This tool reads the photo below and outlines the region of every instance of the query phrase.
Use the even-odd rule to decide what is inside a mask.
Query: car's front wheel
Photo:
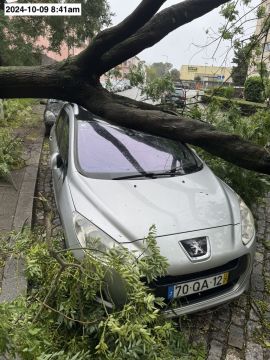
[[[47,137],[50,135],[51,127],[50,125],[45,123],[45,128],[44,135]]]

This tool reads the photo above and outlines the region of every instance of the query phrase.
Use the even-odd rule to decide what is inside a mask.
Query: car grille
[[[176,303],[182,306],[189,305],[193,303],[201,301],[221,294],[230,290],[237,282],[242,274],[246,271],[248,263],[248,256],[244,255],[225,264],[221,266],[200,272],[176,276],[167,276],[161,277],[156,280],[152,282],[148,285],[154,292],[156,296],[164,298],[166,303],[169,304],[172,302],[167,298],[168,286],[171,285],[188,281],[194,281],[203,278],[220,274],[226,272],[230,273],[229,274],[228,284],[224,285],[211,289],[201,292],[193,294],[173,300],[174,305]]]

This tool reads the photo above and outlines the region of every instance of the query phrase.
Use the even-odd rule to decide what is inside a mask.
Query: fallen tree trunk
[[[110,93],[101,87],[99,80],[100,74],[157,42],[174,29],[203,15],[220,5],[229,1],[227,0],[207,0],[203,2],[199,0],[187,0],[156,13],[165,0],[156,1],[154,6],[150,0],[143,0],[131,15],[117,26],[100,33],[92,42],[87,49],[78,56],[59,63],[47,66],[25,67],[0,67],[0,98],[17,98],[21,97],[42,98],[55,98],[77,103],[83,106],[94,113],[103,117],[111,123],[186,142],[200,147],[211,153],[239,166],[270,175],[270,155],[264,148],[254,145],[235,135],[223,133],[206,123],[168,113],[156,108],[155,106],[129,99]]]

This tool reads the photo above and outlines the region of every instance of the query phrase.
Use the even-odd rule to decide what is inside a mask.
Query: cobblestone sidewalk
[[[207,360],[270,360],[270,253],[269,249],[270,231],[270,193],[263,204],[253,211],[257,219],[258,231],[257,247],[256,256],[251,279],[250,290],[239,298],[238,300],[218,308],[193,315],[188,316],[180,319],[180,324],[181,328],[189,338],[191,342],[204,344],[207,350]],[[48,141],[46,140],[44,144],[39,173],[36,191],[46,197],[51,203],[55,210],[51,180],[51,173],[48,160],[49,160]],[[41,202],[35,201],[34,222],[37,225],[44,225],[44,212]],[[61,232],[61,225],[56,210],[54,211],[53,230],[54,234]]]

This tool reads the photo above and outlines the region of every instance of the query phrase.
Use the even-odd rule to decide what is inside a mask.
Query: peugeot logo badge
[[[196,261],[200,261],[208,259],[210,256],[210,245],[207,237],[197,237],[199,238],[195,238],[184,240],[179,241],[179,243],[190,260],[194,262]]]

